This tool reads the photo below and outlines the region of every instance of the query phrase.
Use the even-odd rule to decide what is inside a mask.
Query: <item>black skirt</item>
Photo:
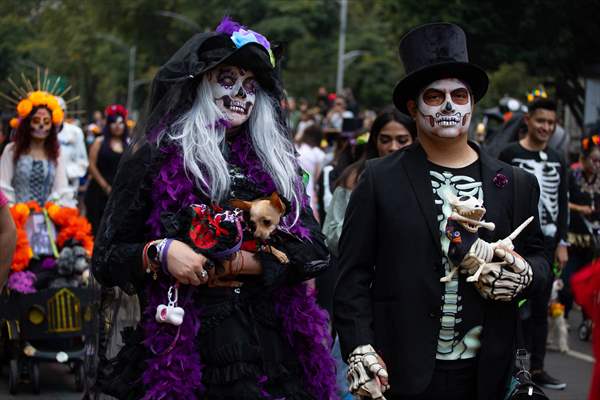
[[[199,289],[195,300],[202,304],[201,325],[198,341],[203,367],[203,382],[206,388],[206,399],[298,399],[314,399],[306,391],[303,383],[302,372],[297,356],[282,333],[282,328],[275,314],[275,309],[270,293],[263,288],[248,285],[238,289]]]
[[[257,400],[262,399],[310,400],[315,399],[305,389],[302,368],[295,353],[284,336],[282,327],[275,313],[275,308],[270,292],[263,287],[254,287],[250,284],[239,289],[202,287],[197,289],[193,299],[201,305],[201,326],[197,341],[197,347],[201,357],[202,369],[202,380],[205,390],[201,399],[217,400],[222,399]],[[143,336],[139,328],[134,332],[125,332],[124,339],[125,346],[113,360],[102,360],[95,390],[121,399],[139,399],[144,395],[141,383],[145,362],[149,354],[142,344]]]

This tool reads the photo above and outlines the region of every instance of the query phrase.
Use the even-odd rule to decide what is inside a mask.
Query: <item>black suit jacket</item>
[[[408,395],[421,393],[430,382],[435,365],[443,289],[440,279],[444,274],[438,225],[426,154],[418,143],[384,158],[368,162],[364,173],[350,200],[339,245],[340,257],[340,275],[335,289],[334,308],[335,326],[339,334],[344,358],[357,346],[371,343],[382,356],[388,367],[392,395]],[[496,223],[496,228],[492,233],[481,229],[480,236],[490,242],[506,237],[530,215],[537,217],[517,239],[514,249],[531,264],[534,272],[533,282],[528,291],[537,291],[547,279],[548,265],[544,258],[538,213],[539,188],[535,177],[480,152],[481,177],[487,213],[484,220]],[[485,301],[483,330],[478,358],[478,398],[482,400],[502,399],[512,369],[518,316],[516,302]],[[500,188],[492,181],[498,172],[505,175],[509,182]],[[521,182],[515,191],[515,180]]]

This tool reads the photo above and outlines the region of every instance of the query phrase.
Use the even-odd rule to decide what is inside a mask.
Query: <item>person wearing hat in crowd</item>
[[[547,145],[555,130],[556,124],[556,102],[546,98],[539,98],[529,105],[528,112],[523,118],[528,130],[524,138],[507,146],[499,155],[499,159],[527,171],[535,176],[540,188],[539,212],[541,229],[544,236],[544,245],[545,255],[549,265],[548,274],[553,276],[551,265],[556,264],[560,271],[564,268],[568,260],[568,220],[569,216],[568,201],[568,170],[565,160],[559,153]],[[544,363],[548,330],[547,311],[554,279],[549,279],[543,291],[529,298],[522,312],[525,344],[531,355],[531,367],[532,379],[540,386],[551,389],[564,389],[566,384],[548,374],[544,369]]]
[[[400,111],[411,115],[417,124],[418,142],[401,151],[368,162],[349,203],[339,244],[339,277],[335,291],[334,318],[344,357],[349,361],[349,390],[364,397],[393,399],[499,400],[505,397],[513,368],[516,345],[518,313],[517,298],[528,291],[535,291],[545,284],[548,266],[543,254],[542,239],[537,214],[539,190],[534,177],[486,155],[467,136],[475,103],[483,98],[488,86],[488,78],[485,72],[468,61],[465,34],[460,27],[447,23],[434,23],[415,28],[403,37],[400,44],[400,55],[407,73],[394,89],[394,104]],[[514,246],[498,245],[494,251],[496,263],[488,264],[476,283],[468,282],[464,273],[455,274],[446,284],[439,281],[454,267],[448,256],[449,240],[445,232],[447,220],[452,211],[451,202],[473,200],[484,201],[485,221],[494,223],[494,230],[479,229],[479,237],[489,243],[504,239],[531,216],[537,216],[514,241]]]
[[[105,287],[119,286],[125,293],[138,295],[143,313],[139,326],[122,332],[125,346],[113,360],[101,359],[97,388],[117,398],[174,399],[331,399],[335,391],[335,364],[328,350],[331,343],[326,314],[316,306],[314,295],[303,282],[321,273],[328,267],[328,251],[308,203],[294,149],[280,107],[283,92],[278,73],[278,60],[267,38],[226,17],[214,31],[196,34],[161,67],[153,80],[146,118],[136,125],[137,133],[116,175],[94,248],[93,274]],[[215,237],[230,235],[223,222],[235,220],[237,233],[263,227],[240,220],[238,210],[228,208],[230,200],[249,201],[279,197],[278,210],[287,209],[272,237],[277,240],[277,248],[288,258],[285,264],[264,246],[251,241],[228,248],[227,257],[209,256],[204,250]],[[176,218],[200,211],[204,209],[225,209],[222,214],[210,215],[208,229],[204,223]]]

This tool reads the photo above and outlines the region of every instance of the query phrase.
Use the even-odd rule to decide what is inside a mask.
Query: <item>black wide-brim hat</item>
[[[419,91],[430,83],[440,79],[455,78],[465,82],[470,88],[475,102],[481,100],[487,91],[489,79],[485,71],[479,67],[469,62],[465,34],[459,26],[448,23],[433,23],[420,26],[408,32],[402,37],[399,48],[400,57],[404,65],[406,76],[398,82],[394,90],[393,99],[395,106],[402,112],[408,114],[407,101],[415,99]]]
[[[195,79],[201,76],[206,72],[221,64],[229,64],[238,66],[252,71],[262,88],[278,98],[282,90],[278,70],[272,62],[271,56],[264,46],[255,42],[245,44],[238,48],[227,34],[216,32],[198,33],[191,38],[160,68],[155,77],[154,82],[161,85],[171,85]]]

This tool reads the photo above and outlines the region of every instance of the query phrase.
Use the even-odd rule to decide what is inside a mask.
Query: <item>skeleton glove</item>
[[[355,395],[364,396],[374,399],[379,399],[386,400],[382,393],[389,389],[388,380],[388,374],[383,360],[379,357],[371,345],[358,346],[351,354],[348,361],[349,365],[347,376],[350,392]]]
[[[487,299],[506,301],[511,301],[524,289],[531,283],[533,275],[531,267],[521,256],[505,247],[499,247],[495,249],[495,256],[503,260],[503,262],[486,264],[478,281],[476,287],[482,296]]]

